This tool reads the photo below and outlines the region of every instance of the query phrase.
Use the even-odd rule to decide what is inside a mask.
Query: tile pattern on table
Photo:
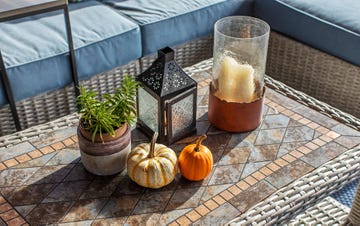
[[[91,220],[95,219],[98,214],[108,200],[104,198],[105,199],[93,199],[79,200],[75,202],[62,220],[61,222],[74,222],[86,220]]]
[[[25,220],[19,213],[16,209],[14,209],[12,205],[1,195],[0,196],[0,224],[1,226],[3,222],[5,226],[6,225],[28,225]]]
[[[105,177],[101,177],[90,174],[83,167],[80,161],[75,128],[64,129],[41,138],[20,144],[12,154],[5,154],[5,150],[0,150],[1,161],[0,166],[0,217],[6,222],[18,222],[34,224],[52,223],[62,225],[76,224],[82,225],[141,224],[215,224],[220,219],[225,223],[243,212],[281,187],[289,183],[323,163],[360,143],[360,133],[332,120],[324,122],[324,116],[314,111],[306,112],[302,105],[268,89],[266,95],[262,123],[256,130],[246,133],[230,134],[214,128],[207,120],[207,100],[209,79],[199,83],[198,131],[196,135],[184,139],[170,146],[178,154],[185,145],[196,140],[197,136],[205,132],[209,136],[203,143],[213,151],[214,165],[212,172],[205,180],[197,182],[188,181],[178,174],[174,182],[164,188],[155,190],[143,188],[130,180],[125,171],[117,175]],[[135,128],[132,132],[132,146],[148,141],[148,138]],[[227,213],[225,218],[223,212]]]
[[[223,165],[230,166],[240,163],[245,163],[245,167],[239,167],[243,168],[239,182],[231,186],[218,195],[214,196],[202,201],[199,207],[207,204],[211,207],[209,213],[203,215],[196,211],[196,208],[190,211],[186,214],[176,219],[173,223],[180,224],[188,224],[215,223],[211,216],[216,214],[218,208],[224,217],[224,212],[231,212],[232,207],[237,207],[239,211],[243,212],[275,191],[314,169],[314,166],[306,162],[301,161],[300,158],[312,153],[321,149],[325,145],[337,138],[339,142],[339,150],[334,152],[328,153],[324,160],[313,158],[312,160],[316,162],[328,161],[347,150],[340,145],[340,135],[331,129],[340,125],[335,120],[329,119],[329,122],[324,123],[324,116],[312,111],[310,116],[316,118],[316,114],[320,115],[319,120],[312,120],[303,116],[293,109],[301,108],[300,104],[278,94],[271,93],[265,102],[268,107],[259,131],[254,131],[249,134],[237,134],[232,136],[222,156],[217,165],[214,166],[215,170]],[[352,148],[360,142],[343,141],[345,147],[348,143],[347,149]],[[359,131],[353,131],[349,134],[360,138]],[[242,158],[236,158],[236,151],[243,154]],[[209,184],[210,186],[218,173],[214,173]],[[224,209],[230,202],[231,206]],[[270,99],[274,97],[277,103]],[[280,105],[286,102],[285,106]],[[247,136],[252,137],[247,140]],[[271,178],[281,178],[277,180]],[[232,215],[232,219],[237,215]]]

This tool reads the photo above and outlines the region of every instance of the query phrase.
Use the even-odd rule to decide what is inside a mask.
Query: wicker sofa
[[[338,27],[343,30],[342,24],[333,26],[331,19],[317,15],[312,15],[313,11],[299,7],[301,1],[277,0],[197,0],[193,1],[179,0],[170,4],[165,0],[144,1],[140,0],[100,0],[70,4],[70,14],[79,75],[82,84],[100,93],[110,92],[116,87],[124,73],[137,74],[146,69],[156,56],[156,50],[168,46],[175,48],[177,61],[181,66],[185,67],[212,56],[212,35],[214,22],[221,17],[236,15],[247,15],[259,17],[267,21],[273,29],[270,38],[267,66],[267,74],[355,116],[360,116],[360,96],[357,91],[360,86],[360,63],[354,59],[353,53],[347,55],[345,52],[356,48],[356,43],[360,43],[360,28],[355,27],[350,34],[355,34],[354,42],[345,41],[351,45],[343,50],[337,39],[331,40],[324,47],[321,43],[321,31],[314,34],[321,45],[308,40],[310,36],[298,31],[297,26],[305,18],[307,22],[301,29],[306,32],[308,26],[322,22],[329,26],[331,30]],[[58,24],[62,17],[58,14],[45,14],[12,22],[0,24],[0,35],[7,38],[0,40],[0,44],[8,70],[11,85],[15,94],[16,103],[22,127],[26,128],[64,116],[76,110],[74,93],[69,74],[69,64],[67,60],[66,46],[61,46],[66,40],[61,35]],[[3,92],[0,92],[0,135],[11,133],[15,130],[10,110]],[[292,16],[293,11],[302,15],[295,20],[284,21],[280,14]],[[27,35],[31,38],[33,30],[40,26],[40,35],[35,40],[22,38]],[[355,10],[360,7],[356,0],[348,0],[351,4],[348,10]],[[329,51],[329,45],[336,46],[337,52]],[[311,1],[316,5],[323,5],[323,0]],[[57,54],[49,54],[46,49],[54,50]],[[340,4],[342,0],[335,0],[333,4]],[[279,26],[283,23],[289,23],[286,27]],[[39,38],[47,45],[39,44]],[[32,56],[25,59],[21,54]],[[26,45],[34,47],[22,49]],[[325,39],[329,33],[323,33]],[[306,16],[316,19],[311,21]],[[335,30],[334,37],[338,37]]]

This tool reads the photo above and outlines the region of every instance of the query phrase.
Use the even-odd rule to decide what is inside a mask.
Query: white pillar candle
[[[248,103],[254,101],[255,97],[254,69],[251,65],[247,64],[239,64],[233,57],[225,56],[221,63],[221,70],[219,74],[218,83],[219,98],[226,101],[231,102]]]

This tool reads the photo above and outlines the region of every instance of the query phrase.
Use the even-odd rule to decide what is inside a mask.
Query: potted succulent
[[[127,155],[131,148],[131,131],[130,124],[136,120],[136,104],[135,99],[138,83],[133,76],[125,75],[118,89],[116,89],[114,94],[106,94],[102,95],[102,100],[98,100],[96,91],[87,90],[82,86],[80,89],[80,94],[77,98],[77,103],[79,107],[80,119],[77,132],[81,156],[81,160],[85,168],[90,172],[97,175],[111,175],[119,172],[124,169]]]

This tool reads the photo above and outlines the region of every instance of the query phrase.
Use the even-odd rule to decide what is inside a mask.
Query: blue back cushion
[[[360,48],[360,0],[313,0],[309,1],[299,0],[255,0],[255,6],[254,10],[255,16],[263,19],[269,23],[271,27],[275,30],[314,47],[329,53],[360,66],[360,56],[359,52]]]
[[[65,29],[64,17],[62,11],[58,11],[0,23],[0,46],[5,62],[9,78],[16,101],[45,92],[63,87],[71,82],[71,74],[69,53]],[[110,70],[117,66],[125,64],[141,56],[141,47],[140,30],[137,24],[122,16],[107,6],[94,1],[89,1],[70,5],[70,17],[79,77],[83,79],[102,72]],[[0,97],[0,106],[6,103],[3,88],[1,88]]]
[[[143,56],[153,53],[166,46],[174,46],[188,41],[194,39],[214,33],[213,32],[214,23],[219,19],[226,16],[237,15],[252,15],[253,4],[253,0],[179,0],[175,1],[163,0],[103,0],[104,3],[108,4],[112,7],[118,9],[120,13],[129,17],[135,21],[140,25],[142,34]]]

